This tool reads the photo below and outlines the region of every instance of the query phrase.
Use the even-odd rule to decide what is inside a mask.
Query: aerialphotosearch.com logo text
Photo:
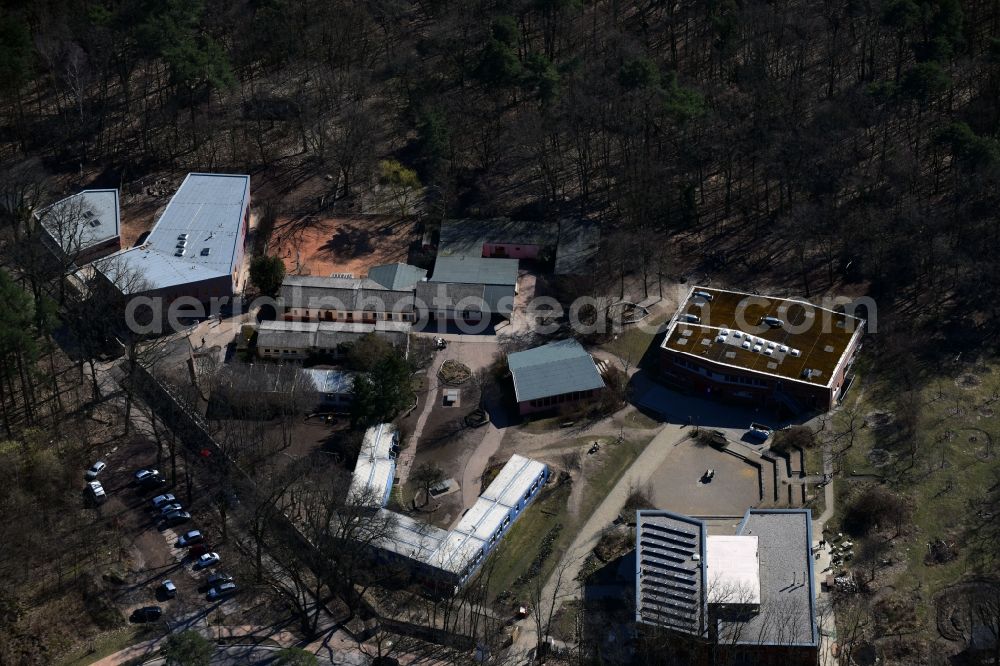
[[[411,322],[414,330],[428,333],[445,332],[475,335],[487,333],[498,319],[520,319],[533,332],[543,336],[566,331],[579,336],[616,334],[627,326],[651,334],[662,331],[667,323],[662,316],[645,316],[645,310],[613,298],[585,296],[574,299],[568,305],[548,296],[533,297],[515,311],[515,298],[508,293],[492,300],[486,288],[456,290],[453,285],[424,283],[418,293],[374,290],[330,290],[349,293],[342,296],[323,294],[299,287],[286,288],[279,298],[260,297],[247,301],[225,297],[212,297],[207,303],[190,296],[182,296],[169,301],[157,296],[138,295],[127,299],[124,323],[137,335],[158,335],[187,328],[192,321],[209,318],[238,317],[244,313],[273,313],[280,320],[365,324],[381,321]],[[853,299],[824,297],[815,304],[801,298],[783,297],[801,304],[803,316],[782,323],[783,330],[793,335],[805,333],[818,325],[823,333],[832,332],[838,325],[841,313],[853,318],[847,321],[848,328],[859,325],[863,319],[867,333],[877,332],[877,309],[875,301],[868,297]],[[761,313],[770,311],[775,300],[756,295],[745,295],[739,302],[732,316],[713,321],[711,301],[701,301],[697,310],[698,324],[707,327],[734,327],[747,333],[760,334],[769,329]],[[690,288],[679,285],[670,290],[665,290],[661,301],[680,304],[690,294]]]

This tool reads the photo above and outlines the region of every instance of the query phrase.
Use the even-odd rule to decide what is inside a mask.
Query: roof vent
[[[201,250],[201,256],[209,256],[211,252],[211,248],[210,247],[206,247]]]
[[[94,218],[89,222],[89,226],[93,227],[97,227],[101,225],[101,223],[100,219],[96,218]]]
[[[692,553],[691,558],[692,560],[697,562],[701,560],[700,554],[696,553]]]
[[[189,238],[189,234],[185,233],[182,233],[177,236],[178,241],[185,241]]]
[[[183,248],[178,248],[174,255],[176,257],[181,257],[185,255],[185,251],[187,251]]]
[[[93,211],[89,210],[85,210],[82,214],[84,218],[89,219],[93,217],[94,215]]]

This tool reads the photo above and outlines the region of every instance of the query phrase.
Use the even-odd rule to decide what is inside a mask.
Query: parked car
[[[766,316],[762,318],[762,323],[763,323],[772,328],[779,328],[783,327],[784,323],[780,318],[771,316]]]
[[[139,490],[142,492],[146,492],[159,489],[167,484],[167,480],[160,476],[151,476],[143,480],[139,485]]]
[[[204,535],[198,530],[190,530],[181,536],[178,540],[177,545],[180,547],[189,547],[193,545],[204,541]]]
[[[100,481],[92,481],[88,483],[88,490],[95,503],[100,504],[107,500],[107,496]]]
[[[772,436],[773,430],[767,426],[757,423],[751,423],[747,433],[747,438],[757,443],[764,443]]]
[[[205,579],[205,583],[210,588],[215,586],[233,582],[233,577],[226,573],[220,571],[209,575],[209,577]]]
[[[194,570],[200,570],[212,566],[220,562],[221,559],[218,553],[212,552],[203,554],[199,557],[194,564]]]
[[[145,480],[151,477],[155,477],[159,476],[159,471],[154,468],[141,468],[134,473],[134,479],[136,483],[141,483]]]
[[[239,589],[236,583],[230,581],[222,583],[210,589],[207,594],[207,598],[210,600],[217,600],[229,597],[237,593]]]
[[[183,510],[183,506],[179,503],[170,503],[172,504],[167,504],[161,507],[159,512],[162,517],[174,512],[181,511]]]
[[[163,582],[157,589],[158,594],[164,598],[171,599],[175,598],[177,592],[175,584],[169,579]]]
[[[679,317],[682,322],[698,324],[701,321],[699,316],[692,314],[684,314]]]
[[[135,623],[139,623],[152,622],[160,619],[162,615],[162,609],[158,606],[148,606],[134,610],[130,617],[130,620]]]
[[[187,522],[191,519],[191,515],[185,511],[175,511],[163,517],[163,525],[166,527],[173,527]]]
[[[158,509],[162,509],[163,506],[169,504],[176,502],[177,498],[172,494],[162,494],[153,498],[151,502],[154,508]]]
[[[702,299],[706,301],[712,301],[714,297],[710,292],[700,290],[693,292],[693,296]]]
[[[85,474],[85,478],[87,481],[91,481],[95,480],[100,473],[106,468],[107,464],[103,461],[97,461],[87,470]]]

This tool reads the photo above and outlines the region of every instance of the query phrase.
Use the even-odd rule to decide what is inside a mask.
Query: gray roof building
[[[558,229],[555,224],[543,222],[516,221],[505,218],[473,219],[447,220],[441,224],[438,258],[453,256],[482,257],[485,244],[533,245],[543,247],[555,247],[558,240]]]
[[[759,611],[748,620],[718,623],[720,641],[735,644],[816,646],[819,641],[814,602],[815,597],[812,550],[811,513],[808,509],[770,510],[749,509],[735,534],[742,536],[756,536],[758,544],[760,603]]]
[[[429,281],[440,283],[474,284],[516,286],[518,273],[518,260],[464,256],[441,256],[436,260],[433,276]]]
[[[301,276],[289,276],[284,279],[280,292],[280,299],[285,308],[295,308],[348,311],[413,312],[413,290],[391,290],[371,279]]]
[[[515,295],[513,286],[432,282],[418,282],[415,291],[416,302],[419,307],[435,312],[454,312],[474,310],[496,315],[509,316],[513,310]]]
[[[531,400],[602,388],[606,385],[590,354],[575,340],[570,339],[550,343],[530,350],[513,353],[508,356],[508,365],[513,377],[516,399],[519,403]]]
[[[144,243],[140,246],[125,250],[102,260],[101,269],[111,281],[128,292],[134,291],[126,282],[126,273],[141,275],[143,280],[142,291],[151,291],[233,275],[241,258],[245,219],[250,200],[249,175],[189,173],[167,206]]]
[[[396,263],[373,267],[368,274],[368,279],[377,283],[386,289],[401,291],[412,290],[416,284],[426,277],[427,271],[418,267],[401,263]]]
[[[808,509],[748,509],[734,536],[709,536],[704,521],[664,511],[637,511],[636,621],[702,637],[722,646],[804,648],[807,654],[818,646],[812,549],[811,514]]]
[[[258,328],[256,347],[265,349],[326,350],[335,349],[341,345],[353,342],[366,334],[375,334],[386,339],[395,346],[405,350],[411,327],[409,322],[378,320],[372,323],[352,322],[307,322],[278,320],[261,322]]]
[[[636,535],[637,596],[636,601],[637,621],[665,627],[696,636],[704,635],[707,613],[707,589],[706,570],[702,565],[706,548],[707,529],[701,521],[684,516],[663,511],[639,511],[637,516]]]
[[[120,211],[118,189],[101,189],[99,190],[86,190],[56,202],[40,210],[36,214],[46,232],[67,255],[73,256],[97,245],[116,239],[120,236]]]

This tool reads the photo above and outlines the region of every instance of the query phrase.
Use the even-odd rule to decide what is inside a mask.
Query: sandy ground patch
[[[341,217],[327,218],[313,216],[295,218],[283,217],[278,219],[269,244],[269,254],[281,257],[285,262],[288,275],[328,276],[334,273],[351,273],[358,277],[366,275],[371,267],[387,263],[407,261],[411,244],[418,240],[415,222],[388,216]]]

